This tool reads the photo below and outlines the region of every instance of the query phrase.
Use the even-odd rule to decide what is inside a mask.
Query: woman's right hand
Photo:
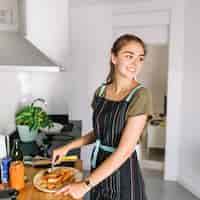
[[[52,163],[53,164],[55,165],[56,164],[60,163],[62,159],[62,157],[66,155],[70,149],[69,148],[66,144],[65,146],[63,146],[53,150]]]

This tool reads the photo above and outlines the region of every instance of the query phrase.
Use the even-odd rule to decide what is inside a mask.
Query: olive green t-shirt
[[[129,104],[128,109],[126,114],[126,118],[140,115],[144,114],[151,115],[152,113],[152,97],[150,91],[146,88],[140,88],[139,90],[135,92],[134,96],[131,100]]]
[[[126,115],[126,120],[130,117],[132,117],[145,114],[149,116],[152,115],[153,111],[152,106],[152,96],[150,92],[147,88],[141,88],[137,90],[134,95],[131,99],[129,103]],[[146,133],[147,123],[146,123],[142,133],[141,134],[140,141],[142,138]],[[100,87],[96,90],[95,95],[98,95],[100,91]],[[93,98],[91,106],[94,108],[94,98]],[[105,89],[103,93],[101,96],[102,97],[106,96],[105,95]]]

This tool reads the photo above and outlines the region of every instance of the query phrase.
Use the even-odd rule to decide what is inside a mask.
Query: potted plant
[[[35,140],[38,133],[38,131],[40,128],[44,128],[48,127],[49,128],[53,127],[53,123],[49,118],[46,112],[42,107],[36,106],[35,107],[33,103],[30,105],[25,106],[16,113],[16,122],[17,128],[21,141],[26,142],[30,142]]]

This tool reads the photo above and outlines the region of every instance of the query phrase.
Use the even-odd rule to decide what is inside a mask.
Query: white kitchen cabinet
[[[147,130],[147,149],[149,150],[151,148],[159,148],[164,149],[165,147],[165,128],[166,130],[165,126],[157,125],[151,125],[149,122]]]

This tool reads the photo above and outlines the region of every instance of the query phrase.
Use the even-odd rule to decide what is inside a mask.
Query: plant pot
[[[23,142],[30,142],[35,141],[38,133],[38,131],[30,131],[28,126],[21,125],[17,125],[17,129],[19,134],[20,140]]]

